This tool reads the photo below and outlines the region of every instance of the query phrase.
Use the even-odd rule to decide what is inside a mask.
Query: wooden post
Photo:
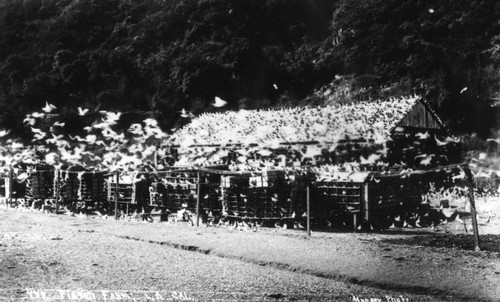
[[[310,184],[308,179],[306,187],[306,216],[307,214],[306,221],[307,234],[310,238],[311,235],[310,222]]]
[[[197,190],[196,209],[196,213],[197,217],[196,220],[196,224],[197,228],[199,226],[200,214],[200,201],[201,197],[200,196],[201,192],[200,188],[201,186],[200,181],[201,183],[201,172],[202,171],[198,170],[197,175]]]
[[[13,188],[13,169],[14,168],[10,167],[9,176],[9,191],[8,202],[7,207],[12,206]]]
[[[154,167],[156,170],[158,166],[158,154],[156,150],[154,152],[154,157],[153,161]]]
[[[115,220],[118,220],[118,207],[119,189],[119,171],[117,170],[115,174],[116,179],[115,188]]]
[[[369,201],[369,187],[368,183],[364,183],[363,197],[364,205],[364,220],[367,224],[368,223],[370,219],[369,210],[370,212]]]
[[[56,203],[55,213],[57,214],[59,210],[59,200],[60,190],[59,173],[59,169],[56,169],[54,172],[55,189],[54,191]]]
[[[464,170],[465,173],[467,177],[467,181],[469,190],[469,199],[471,211],[471,216],[474,235],[475,245],[475,251],[480,251],[479,235],[478,230],[477,218],[477,214],[475,206],[474,191],[474,187],[473,176],[468,165],[465,165]]]

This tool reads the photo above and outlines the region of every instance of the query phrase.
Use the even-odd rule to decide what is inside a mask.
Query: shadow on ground
[[[419,246],[439,248],[458,248],[464,250],[474,251],[475,243],[473,234],[435,234],[431,236],[427,235],[418,235],[414,236],[382,239],[382,242],[394,244],[413,246]],[[480,235],[479,240],[481,251],[484,251],[496,253],[500,253],[500,235]]]

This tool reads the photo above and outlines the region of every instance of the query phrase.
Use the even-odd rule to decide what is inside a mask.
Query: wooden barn
[[[450,136],[440,119],[425,101],[417,97],[411,97],[384,101],[363,102],[317,107],[304,107],[202,114],[175,134],[177,146],[177,164],[184,166],[224,165],[228,171],[221,174],[220,186],[223,192],[221,210],[229,216],[245,219],[250,218],[290,219],[302,216],[305,210],[305,185],[311,187],[312,207],[312,217],[318,222],[346,226],[358,226],[362,221],[376,228],[386,228],[394,222],[395,217],[413,217],[420,211],[421,197],[430,182],[444,181],[451,176],[437,173],[406,175],[409,171],[426,170],[462,161],[459,141]],[[267,180],[253,186],[252,179],[260,177]],[[297,170],[302,177],[303,181],[297,182]],[[275,178],[269,171],[278,171]]]

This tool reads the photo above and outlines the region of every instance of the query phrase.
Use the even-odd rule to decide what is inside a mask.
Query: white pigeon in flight
[[[36,119],[43,118],[45,117],[45,114],[43,113],[37,112],[33,112],[31,115],[32,117]]]
[[[23,123],[28,125],[30,126],[34,126],[36,122],[35,118],[28,114],[24,120],[23,119]]]
[[[215,103],[212,105],[215,107],[222,107],[226,105],[227,103],[228,102],[222,99],[217,96],[215,96]]]
[[[77,110],[78,108],[78,115],[81,116],[85,116],[89,111],[89,109],[87,108],[78,107]]]
[[[46,104],[42,109],[42,111],[47,112],[45,113],[49,113],[56,109],[57,109],[56,106],[53,105],[48,103],[47,101]]]
[[[194,115],[192,113],[187,111],[183,108],[182,107],[181,114],[180,116],[184,118],[194,118]]]
[[[0,137],[3,137],[9,134],[11,130],[9,129],[5,130],[0,130]]]

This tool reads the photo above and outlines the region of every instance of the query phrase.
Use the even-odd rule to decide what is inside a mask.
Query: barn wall
[[[407,127],[421,128],[434,129],[441,129],[443,128],[441,124],[435,116],[421,103],[417,103],[404,117],[396,126]]]

